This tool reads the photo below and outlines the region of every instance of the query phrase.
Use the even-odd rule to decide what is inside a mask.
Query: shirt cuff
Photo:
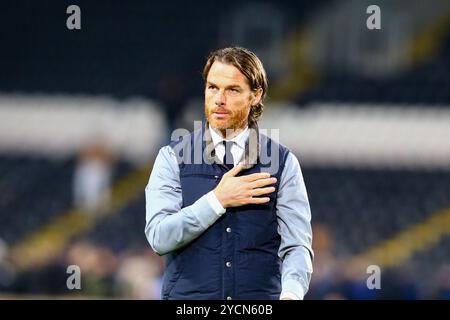
[[[209,204],[213,209],[218,216],[219,216],[223,215],[226,211],[225,207],[224,209],[220,202],[217,198],[214,192],[215,191],[210,191],[207,195],[206,197]]]
[[[294,294],[290,292],[282,292],[280,296],[280,300],[284,299],[297,300],[303,300],[301,299]]]
[[[280,299],[285,298],[289,298],[295,300],[302,300],[304,299],[304,295],[305,293],[303,288],[299,282],[294,280],[295,279],[290,279],[283,282],[283,290],[280,296]]]

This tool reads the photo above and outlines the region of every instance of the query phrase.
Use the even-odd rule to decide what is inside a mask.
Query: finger
[[[225,174],[224,175],[232,177],[236,176],[243,168],[244,167],[244,163],[240,162],[242,163],[240,163],[236,166],[234,167]]]
[[[243,176],[244,180],[244,181],[251,182],[260,179],[269,178],[270,176],[270,174],[268,173],[253,173],[255,174],[251,174]]]
[[[255,197],[256,196],[260,196],[266,194],[271,193],[275,191],[275,188],[273,187],[268,187],[264,188],[259,188],[252,190],[251,194]]]
[[[260,198],[254,197],[256,198],[252,198],[248,200],[248,204],[261,204],[266,203],[270,201],[270,198],[268,197],[264,197]]]
[[[277,181],[278,180],[274,177],[271,178],[261,179],[254,181],[249,185],[251,189],[254,189],[263,187],[271,184],[275,184]]]

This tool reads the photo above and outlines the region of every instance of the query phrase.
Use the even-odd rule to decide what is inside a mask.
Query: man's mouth
[[[222,118],[227,118],[230,113],[226,111],[222,110],[214,110],[212,114],[212,116],[219,119]]]
[[[212,113],[215,114],[220,115],[224,115],[229,114],[229,112],[221,110],[216,110]]]

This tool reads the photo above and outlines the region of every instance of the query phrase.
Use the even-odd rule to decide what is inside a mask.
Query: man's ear
[[[262,88],[259,88],[255,90],[253,95],[252,104],[253,106],[259,104],[261,102],[262,96],[263,91]]]

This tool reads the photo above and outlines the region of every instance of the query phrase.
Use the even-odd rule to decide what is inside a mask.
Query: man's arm
[[[179,169],[176,157],[171,147],[167,146],[160,150],[154,164],[153,169],[148,184],[145,189],[146,199],[146,220],[145,233],[148,241],[155,252],[162,255],[177,249],[187,244],[199,236],[221,216],[226,211],[214,205],[214,201],[217,201],[211,192],[203,196],[190,206],[182,208],[182,195],[179,174]]]
[[[281,178],[280,183],[277,200],[278,231],[281,237],[281,242],[279,250],[279,255],[283,262],[282,267],[282,288],[281,299],[287,298],[294,299],[303,299],[309,287],[312,271],[312,262],[313,258],[312,243],[311,214],[307,193],[300,166],[296,157],[291,153],[288,154]]]

